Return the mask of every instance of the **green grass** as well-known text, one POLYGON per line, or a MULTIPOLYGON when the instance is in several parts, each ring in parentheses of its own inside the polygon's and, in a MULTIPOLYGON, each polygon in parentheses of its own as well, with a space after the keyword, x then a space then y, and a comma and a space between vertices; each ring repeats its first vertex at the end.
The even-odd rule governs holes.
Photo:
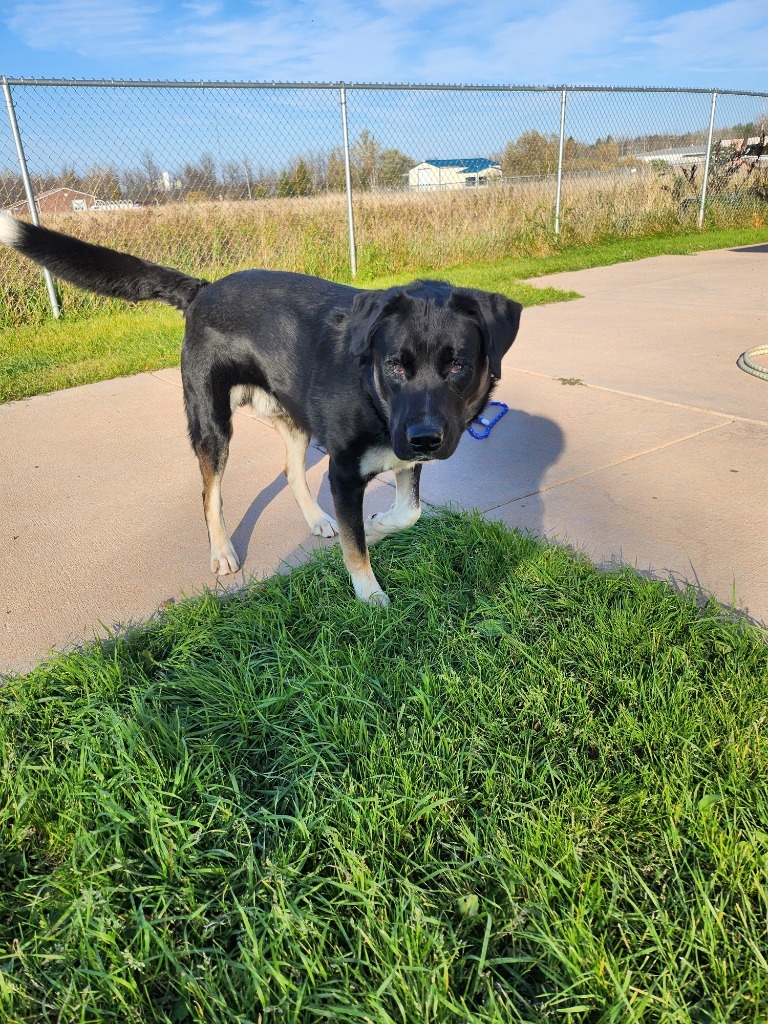
MULTIPOLYGON (((6 402, 68 387, 178 364, 183 322, 178 313, 166 307, 143 306, 89 316, 68 317, 32 326, 0 330, 0 402, 6 402)), ((578 293, 526 285, 524 279, 563 271, 616 263, 667 253, 681 253, 759 243, 768 240, 768 231, 764 228, 712 231, 705 233, 615 239, 596 246, 568 246, 554 255, 537 258, 510 258, 495 262, 434 271, 427 268, 397 275, 358 281, 362 287, 387 287, 419 277, 437 277, 460 285, 504 293, 528 306, 576 298, 578 293)))
POLYGON ((151 304, 90 317, 63 318, 43 324, 0 331, 0 403, 75 386, 170 366, 178 365, 184 320, 178 312, 168 307, 151 304))
POLYGON ((0 859, 0 1017, 6 1022, 332 1022, 504 1024, 525 1021, 763 1024, 768 1014, 768 744, 768 651, 763 634, 628 571, 605 576, 580 559, 475 517, 441 514, 373 550, 374 567, 394 600, 387 613, 355 602, 337 549, 324 550, 310 563, 227 598, 211 595, 174 606, 147 627, 53 661, 0 688, 0 859))
MULTIPOLYGON (((738 228, 702 232, 614 238, 597 245, 577 245, 564 247, 557 253, 541 257, 508 257, 492 263, 456 267, 437 272, 433 275, 462 287, 476 287, 505 293, 510 281, 522 282, 526 279, 567 271, 574 271, 599 266, 607 266, 662 255, 688 255, 703 251, 764 243, 768 240, 768 228, 738 228)), ((370 280, 365 286, 386 287, 411 279, 415 276, 399 274, 370 280)), ((543 289, 554 294, 546 301, 560 301, 577 296, 573 293, 550 289, 543 289)), ((529 301, 527 293, 523 292, 521 297, 517 295, 511 296, 526 304, 537 304, 529 301)), ((543 290, 523 285, 535 293, 543 290)))

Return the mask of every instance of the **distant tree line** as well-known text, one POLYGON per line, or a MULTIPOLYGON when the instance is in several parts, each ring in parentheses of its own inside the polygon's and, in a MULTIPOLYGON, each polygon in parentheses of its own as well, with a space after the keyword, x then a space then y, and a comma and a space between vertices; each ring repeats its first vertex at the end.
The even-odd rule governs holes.
MULTIPOLYGON (((656 152, 706 146, 707 132, 652 134, 620 139, 608 135, 603 139, 599 138, 593 143, 585 143, 570 137, 564 140, 564 164, 569 171, 610 169, 616 167, 637 165, 639 157, 656 152)), ((505 177, 553 174, 558 170, 559 135, 552 133, 542 133, 531 129, 509 143, 496 156, 505 177)), ((751 122, 720 129, 717 134, 719 138, 740 139, 759 137, 766 127, 751 122)))
MULTIPOLYGON (((280 169, 255 165, 249 157, 223 160, 219 166, 211 153, 204 153, 195 161, 189 161, 174 170, 163 169, 150 152, 144 153, 138 167, 121 170, 112 165, 94 166, 86 172, 78 172, 74 166, 66 165, 58 173, 30 174, 35 196, 59 187, 80 191, 106 201, 131 201, 138 204, 158 204, 170 201, 243 200, 273 197, 308 196, 330 192, 342 192, 345 188, 345 169, 343 152, 339 147, 326 152, 314 152, 299 157, 280 169)), ((383 147, 369 130, 363 130, 350 148, 350 171, 353 188, 359 191, 401 188, 407 183, 407 174, 416 161, 398 150, 383 147)), ((0 170, 0 206, 10 206, 26 198, 21 175, 5 167, 0 170)))
MULTIPOLYGON (((209 152, 172 170, 161 166, 150 152, 144 153, 137 167, 122 170, 112 165, 96 166, 82 173, 69 164, 56 173, 30 175, 35 195, 61 187, 84 192, 105 201, 126 201, 142 204, 160 204, 171 201, 251 200, 269 197, 307 196, 344 191, 345 187, 344 157, 340 147, 326 152, 310 152, 277 169, 254 164, 249 156, 217 162, 209 152)), ((637 158, 647 153, 704 144, 707 136, 702 133, 652 134, 620 139, 608 135, 589 144, 570 137, 564 141, 564 161, 568 170, 598 170, 637 165, 637 158)), ((397 149, 383 147, 370 130, 364 129, 350 148, 350 173, 354 191, 400 189, 408 185, 408 172, 418 161, 397 149)), ((499 161, 504 177, 553 174, 557 171, 559 140, 557 134, 528 130, 495 153, 483 154, 499 161)), ((7 168, 0 170, 0 208, 26 199, 20 174, 7 168)), ((745 138, 759 135, 765 127, 751 122, 718 130, 719 138, 745 138)))
MULTIPOLYGON (((509 142, 496 158, 501 165, 503 177, 553 174, 557 171, 559 154, 559 135, 552 133, 540 133, 534 129, 522 134, 518 139, 509 142)), ((633 165, 635 161, 625 142, 619 141, 609 135, 604 139, 598 139, 593 143, 580 142, 571 137, 564 140, 563 153, 564 164, 570 170, 598 170, 633 165)))

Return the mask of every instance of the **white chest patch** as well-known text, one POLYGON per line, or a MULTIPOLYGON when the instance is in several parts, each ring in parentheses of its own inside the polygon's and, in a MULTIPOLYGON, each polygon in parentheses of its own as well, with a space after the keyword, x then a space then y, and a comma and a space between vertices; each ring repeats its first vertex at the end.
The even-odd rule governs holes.
POLYGON ((387 471, 395 471, 410 468, 415 465, 416 461, 401 461, 390 448, 381 447, 369 449, 360 459, 360 474, 365 477, 387 471))

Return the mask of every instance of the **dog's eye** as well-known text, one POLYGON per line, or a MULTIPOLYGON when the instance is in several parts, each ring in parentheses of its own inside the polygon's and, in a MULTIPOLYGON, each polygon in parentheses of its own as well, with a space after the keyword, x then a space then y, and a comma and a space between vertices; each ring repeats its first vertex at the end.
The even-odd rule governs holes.
POLYGON ((387 367, 396 377, 405 377, 405 368, 402 363, 401 363, 396 360, 389 360, 387 363, 387 367))
POLYGON ((449 374, 455 375, 459 373, 464 369, 465 365, 463 362, 458 361, 454 360, 449 366, 449 374))

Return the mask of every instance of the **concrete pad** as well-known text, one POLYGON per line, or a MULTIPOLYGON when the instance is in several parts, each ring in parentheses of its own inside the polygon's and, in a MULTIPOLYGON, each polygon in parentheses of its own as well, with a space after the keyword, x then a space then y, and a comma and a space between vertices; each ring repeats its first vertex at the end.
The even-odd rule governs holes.
POLYGON ((626 564, 661 578, 687 581, 760 622, 768 623, 768 506, 765 499, 768 494, 768 427, 738 421, 730 422, 638 457, 555 486, 542 495, 514 500, 489 512, 489 518, 502 520, 509 525, 543 534, 560 543, 569 543, 603 567, 626 564))
MULTIPOLYGON (((0 406, 0 428, 6 447, 4 478, 6 498, 0 510, 0 673, 28 670, 51 649, 61 649, 104 633, 102 628, 146 619, 166 600, 217 586, 238 587, 248 578, 264 576, 303 557, 316 545, 333 543, 312 536, 286 484, 283 472, 283 445, 276 432, 251 416, 238 414, 224 485, 225 516, 244 570, 218 583, 208 567, 208 545, 202 510, 200 473, 187 439, 181 390, 168 375, 142 375, 83 387, 0 406)), ((310 448, 308 482, 323 508, 333 509, 327 481, 327 457, 310 448)), ((378 480, 369 489, 368 511, 384 511, 392 502, 393 490, 378 480)))
POLYGON ((585 299, 526 310, 519 338, 508 357, 509 365, 555 377, 578 378, 589 384, 768 423, 768 393, 764 382, 739 370, 735 362, 744 350, 764 342, 768 331, 768 290, 765 286, 767 264, 764 252, 727 250, 686 256, 664 256, 632 263, 554 275, 531 282, 580 291, 585 299))

